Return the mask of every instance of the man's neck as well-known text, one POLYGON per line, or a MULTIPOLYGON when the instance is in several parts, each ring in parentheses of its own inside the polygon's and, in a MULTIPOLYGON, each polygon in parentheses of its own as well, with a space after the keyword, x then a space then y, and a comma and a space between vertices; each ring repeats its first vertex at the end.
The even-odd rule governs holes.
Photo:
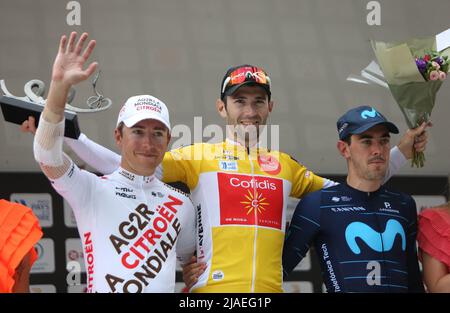
POLYGON ((382 180, 371 180, 363 179, 355 175, 351 175, 350 172, 347 177, 347 184, 353 188, 364 192, 373 192, 379 189, 382 184, 382 180))
POLYGON ((121 168, 133 174, 140 176, 151 176, 154 174, 155 170, 153 167, 153 169, 149 169, 145 171, 140 171, 135 169, 130 165, 122 158, 121 165, 120 163, 121 168))
POLYGON ((227 139, 229 141, 240 145, 243 147, 248 148, 246 149, 256 147, 258 144, 258 142, 253 140, 251 141, 243 139, 241 137, 228 134, 227 139))

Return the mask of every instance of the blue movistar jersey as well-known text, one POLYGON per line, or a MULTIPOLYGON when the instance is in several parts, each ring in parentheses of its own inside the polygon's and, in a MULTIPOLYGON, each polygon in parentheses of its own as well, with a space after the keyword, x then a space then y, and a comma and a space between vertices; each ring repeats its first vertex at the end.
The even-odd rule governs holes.
POLYGON ((328 292, 424 292, 417 258, 416 245, 417 214, 415 201, 409 195, 389 191, 382 187, 374 192, 368 193, 357 190, 344 183, 339 185, 308 194, 296 207, 285 241, 283 255, 284 276, 288 275, 304 257, 311 244, 314 244, 321 266, 323 279, 328 292))

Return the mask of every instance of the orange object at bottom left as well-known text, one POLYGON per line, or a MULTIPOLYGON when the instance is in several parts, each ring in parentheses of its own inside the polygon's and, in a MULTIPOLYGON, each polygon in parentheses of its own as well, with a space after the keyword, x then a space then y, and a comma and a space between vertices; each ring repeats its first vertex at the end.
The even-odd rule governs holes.
POLYGON ((33 213, 31 209, 23 205, 0 199, 0 293, 23 292, 28 292, 29 288, 28 283, 29 272, 33 264, 38 258, 34 245, 39 241, 43 234, 37 218, 33 213))

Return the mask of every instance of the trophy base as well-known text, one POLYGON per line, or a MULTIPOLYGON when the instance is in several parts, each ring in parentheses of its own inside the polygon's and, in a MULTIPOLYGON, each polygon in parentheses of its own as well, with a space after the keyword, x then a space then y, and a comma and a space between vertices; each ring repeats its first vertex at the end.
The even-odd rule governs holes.
MULTIPOLYGON (((36 126, 38 126, 39 120, 40 115, 44 108, 42 105, 35 103, 5 96, 0 96, 0 104, 4 117, 6 121, 21 125, 30 116, 35 117, 36 122, 36 126)), ((70 138, 77 139, 80 135, 80 131, 76 112, 65 110, 64 114, 65 116, 65 131, 64 136, 70 138)))

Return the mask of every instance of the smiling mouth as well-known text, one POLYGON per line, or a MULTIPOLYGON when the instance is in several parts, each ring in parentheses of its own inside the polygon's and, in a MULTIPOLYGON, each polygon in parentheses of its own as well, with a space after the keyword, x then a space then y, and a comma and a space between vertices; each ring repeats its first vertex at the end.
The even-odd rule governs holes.
POLYGON ((252 122, 248 121, 241 121, 240 124, 246 126, 255 125, 259 125, 259 122, 257 121, 252 122))
POLYGON ((154 154, 137 153, 136 153, 137 156, 139 156, 147 158, 157 158, 158 156, 154 154))

